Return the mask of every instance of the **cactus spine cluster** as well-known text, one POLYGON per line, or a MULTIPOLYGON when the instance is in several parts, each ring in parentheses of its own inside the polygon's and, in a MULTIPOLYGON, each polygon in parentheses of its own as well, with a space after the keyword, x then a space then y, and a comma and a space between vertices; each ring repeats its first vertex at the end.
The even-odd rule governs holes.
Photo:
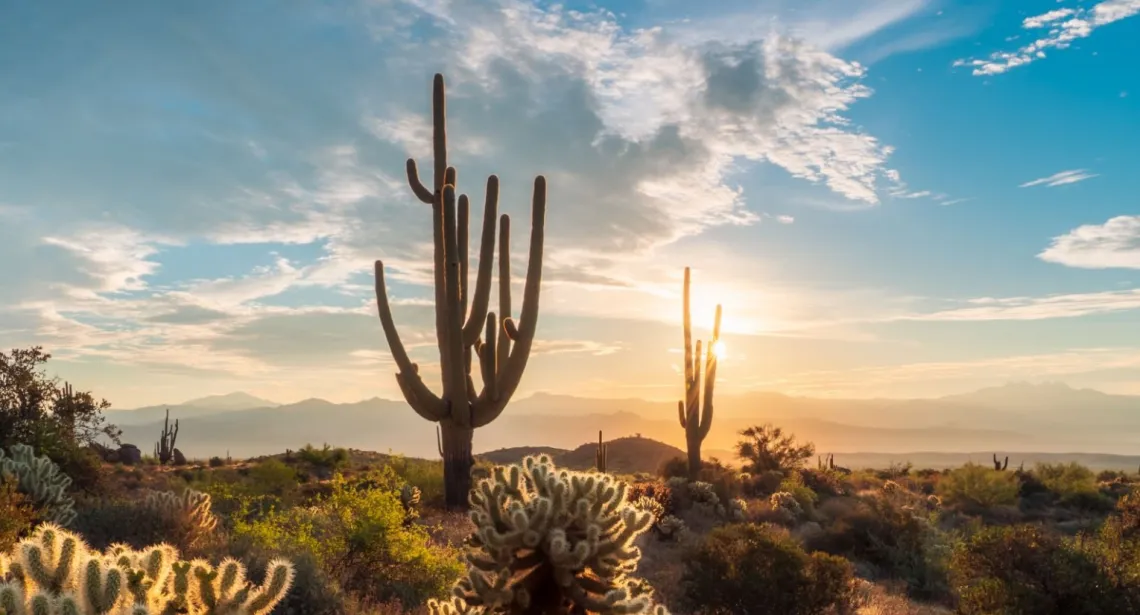
POLYGON ((648 613, 664 615, 664 608, 654 605, 650 594, 635 592, 636 581, 630 577, 641 555, 632 542, 653 524, 653 513, 640 510, 626 501, 626 485, 609 476, 556 469, 548 456, 526 457, 521 464, 494 467, 491 477, 479 481, 471 495, 471 517, 476 526, 467 555, 468 573, 456 584, 451 602, 428 602, 432 615, 463 613, 506 613, 532 615, 562 613, 633 614, 648 613))
POLYGON ((285 595, 293 581, 294 569, 288 561, 279 559, 268 563, 265 584, 256 587, 247 581, 245 568, 235 560, 227 558, 214 567, 204 560, 181 561, 177 550, 170 545, 160 544, 135 551, 123 545, 113 545, 103 553, 90 549, 79 536, 49 523, 41 525, 7 554, 0 554, 0 611, 6 615, 172 615, 179 612, 197 615, 267 615, 285 595))
POLYGON ((607 470, 606 467, 608 447, 603 441, 603 432, 599 429, 598 444, 596 454, 596 470, 605 474, 607 470))
POLYGON ((0 477, 16 480, 20 491, 31 498, 43 520, 66 526, 71 524, 77 514, 74 508, 74 502, 67 492, 72 480, 60 471, 59 467, 47 457, 36 456, 32 447, 24 444, 12 444, 7 457, 0 448, 0 477))
POLYGON ((159 440, 155 445, 155 456, 160 462, 160 464, 165 465, 170 463, 174 456, 174 450, 179 428, 179 424, 178 419, 175 420, 172 430, 169 423, 169 409, 167 409, 163 427, 159 440))
POLYGON ((547 181, 540 175, 534 181, 529 259, 519 322, 511 319, 510 262, 510 218, 503 213, 498 226, 500 313, 488 312, 494 258, 499 182, 495 175, 488 177, 477 276, 473 294, 468 291, 470 203, 466 194, 457 195, 455 167, 448 167, 444 78, 436 73, 433 85, 433 124, 434 180, 430 190, 420 181, 415 160, 407 160, 407 176, 412 191, 419 200, 432 206, 436 330, 442 377, 442 396, 431 391, 419 375, 419 366, 411 361, 398 333, 388 301, 382 261, 375 262, 375 285, 380 321, 398 370, 396 380, 408 404, 423 418, 440 424, 445 480, 445 500, 449 509, 466 506, 471 480, 473 431, 497 419, 519 384, 531 350, 537 323, 542 265, 547 181), (479 358, 482 390, 477 392, 471 374, 473 353, 479 358))
POLYGON ((717 304, 712 338, 707 346, 704 370, 704 387, 702 400, 701 378, 702 342, 698 339, 694 349, 692 343, 690 297, 690 270, 687 266, 684 271, 683 298, 684 378, 684 399, 678 402, 678 413, 681 426, 685 430, 687 447, 689 480, 694 481, 699 479, 701 464, 701 445, 710 430, 713 416, 713 397, 718 359, 716 352, 720 334, 722 307, 717 304))

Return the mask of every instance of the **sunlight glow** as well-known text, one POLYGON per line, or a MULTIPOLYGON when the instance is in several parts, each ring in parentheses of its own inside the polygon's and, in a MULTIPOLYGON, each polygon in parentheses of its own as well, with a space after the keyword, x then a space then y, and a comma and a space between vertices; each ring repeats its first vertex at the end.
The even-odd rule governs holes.
POLYGON ((727 357, 725 341, 721 340, 717 340, 712 346, 712 351, 716 356, 718 361, 724 360, 727 357))

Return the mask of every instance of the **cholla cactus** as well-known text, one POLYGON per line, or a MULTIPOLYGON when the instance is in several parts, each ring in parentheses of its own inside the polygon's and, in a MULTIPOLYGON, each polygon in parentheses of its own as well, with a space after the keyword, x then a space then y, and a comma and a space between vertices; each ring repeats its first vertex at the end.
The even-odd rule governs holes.
POLYGON ((219 519, 211 512, 211 495, 191 489, 186 489, 180 494, 170 491, 148 491, 144 500, 144 505, 176 526, 185 530, 186 542, 181 546, 188 547, 196 544, 216 528, 219 519))
POLYGON ((418 487, 409 484, 405 484, 400 488, 399 495, 400 500, 405 512, 405 524, 409 524, 419 517, 419 512, 418 507, 421 500, 421 491, 418 487))
POLYGON ((688 486, 690 496, 695 503, 706 504, 716 506, 721 504, 712 484, 700 481, 690 482, 688 486))
POLYGON ((665 513, 665 508, 659 501, 647 496, 642 496, 632 502, 633 506, 638 509, 650 513, 655 523, 664 517, 665 513))
POLYGON ((76 516, 74 502, 66 492, 71 483, 71 479, 60 471, 59 467, 47 457, 36 456, 31 446, 20 444, 10 445, 8 456, 0 448, 0 477, 13 478, 17 480, 19 490, 30 497, 44 520, 64 526, 70 525, 76 516))
POLYGON ((454 588, 455 597, 449 602, 428 602, 432 615, 471 613, 539 614, 569 612, 650 614, 663 615, 667 612, 644 594, 634 595, 635 581, 628 576, 636 566, 641 554, 632 542, 650 527, 652 516, 625 501, 626 485, 610 476, 556 469, 548 456, 526 457, 521 464, 495 467, 490 478, 480 480, 471 493, 471 517, 477 529, 470 539, 467 574, 454 588))
POLYGON ((787 511, 796 517, 800 516, 803 512, 802 506, 792 493, 783 491, 772 494, 769 499, 770 506, 774 509, 787 511))
POLYGON ((676 540, 683 536, 687 529, 685 522, 681 519, 672 515, 667 515, 659 521, 656 526, 656 530, 663 540, 676 540))
POLYGON ((741 522, 746 519, 747 511, 747 503, 744 499, 738 498, 732 498, 726 505, 727 516, 733 521, 741 522))
POLYGON ((162 544, 135 551, 124 545, 114 545, 102 553, 89 548, 79 536, 51 523, 40 525, 28 538, 17 544, 9 554, 0 555, 0 611, 7 615, 162 615, 176 613, 195 615, 267 615, 285 595, 293 581, 294 567, 285 560, 273 560, 268 565, 265 584, 256 587, 247 582, 245 569, 238 561, 228 558, 215 567, 202 560, 180 561, 176 548, 162 544))
POLYGON ((898 483, 892 480, 886 480, 882 486, 882 492, 887 495, 894 495, 899 493, 904 490, 898 483))

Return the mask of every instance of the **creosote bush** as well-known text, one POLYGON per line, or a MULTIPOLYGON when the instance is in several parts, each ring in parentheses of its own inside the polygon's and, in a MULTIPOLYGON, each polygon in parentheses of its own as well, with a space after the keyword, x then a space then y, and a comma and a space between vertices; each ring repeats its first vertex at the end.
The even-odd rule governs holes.
POLYGON ((653 515, 626 502, 626 485, 608 475, 558 470, 548 456, 526 457, 521 464, 494 467, 491 477, 480 480, 471 492, 471 517, 476 526, 467 555, 467 575, 456 584, 451 602, 430 602, 432 614, 483 613, 553 614, 558 613, 651 613, 665 615, 665 608, 654 604, 644 585, 631 576, 641 555, 633 540, 649 529, 653 515))
POLYGON ((807 554, 787 532, 771 525, 733 524, 715 529, 684 558, 685 569, 682 579, 684 603, 689 612, 713 615, 817 615, 831 609, 843 609, 849 605, 853 570, 851 564, 842 558, 822 553, 807 554))
POLYGON ((945 504, 975 510, 982 510, 1001 505, 1016 504, 1020 487, 1017 477, 1013 473, 994 470, 993 468, 972 463, 968 463, 942 476, 938 484, 937 491, 945 504))

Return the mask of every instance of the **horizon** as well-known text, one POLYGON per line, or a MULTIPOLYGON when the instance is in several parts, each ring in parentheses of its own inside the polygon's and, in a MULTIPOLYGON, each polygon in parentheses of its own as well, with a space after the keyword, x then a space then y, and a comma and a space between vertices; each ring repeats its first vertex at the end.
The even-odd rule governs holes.
POLYGON ((376 310, 371 263, 383 258, 397 326, 431 389, 440 389, 431 307, 430 209, 416 200, 403 177, 407 156, 430 168, 431 81, 437 71, 447 79, 449 143, 477 237, 486 176, 502 178, 500 211, 512 216, 513 296, 522 298, 533 177, 544 174, 549 185, 542 294, 535 345, 515 399, 543 392, 595 399, 674 400, 681 395, 681 279, 691 266, 694 337, 707 339, 717 303, 725 306, 718 394, 774 393, 814 399, 932 399, 1020 381, 1053 380, 1110 394, 1140 395, 1140 175, 1140 99, 1140 3, 1130 0, 965 3, 960 0, 732 1, 700 7, 677 0, 605 0, 594 5, 527 0, 349 2, 336 6, 256 6, 217 2, 157 5, 135 0, 97 9, 80 2, 20 3, 0 23, 0 259, 11 264, 0 280, 0 349, 41 346, 53 355, 46 371, 123 409, 241 391, 259 397, 348 403, 373 398, 402 400, 376 310))
MULTIPOLYGON (((833 397, 802 395, 792 395, 772 390, 751 390, 729 395, 734 396, 763 395, 779 395, 796 399, 844 400, 861 401, 931 401, 1004 389, 1029 387, 1037 389, 1051 387, 1058 387, 1078 393, 1089 392, 1108 395, 1113 394, 1091 388, 1078 388, 1061 381, 1010 381, 1003 384, 929 397, 833 397)), ((373 396, 354 400, 337 402, 318 397, 308 397, 285 402, 251 394, 245 391, 233 391, 226 393, 195 397, 181 402, 150 404, 128 408, 118 408, 113 406, 108 410, 112 413, 117 411, 128 412, 165 406, 193 406, 195 402, 219 398, 241 396, 267 402, 274 407, 294 405, 309 401, 324 401, 336 404, 349 404, 365 401, 376 400, 395 403, 406 403, 402 398, 373 396)), ((612 397, 577 396, 569 393, 560 393, 545 391, 535 391, 512 398, 517 402, 544 396, 555 396, 586 400, 613 401, 640 401, 654 403, 675 403, 677 398, 612 397)), ((1125 395, 1130 398, 1139 396, 1125 395)))

